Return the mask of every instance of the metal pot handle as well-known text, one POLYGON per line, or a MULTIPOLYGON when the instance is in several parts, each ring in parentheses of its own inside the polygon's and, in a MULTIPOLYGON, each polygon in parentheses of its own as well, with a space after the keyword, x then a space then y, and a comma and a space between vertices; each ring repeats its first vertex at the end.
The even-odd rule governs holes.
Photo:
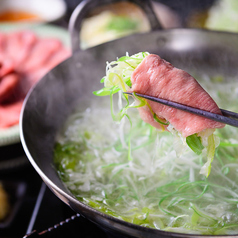
MULTIPOLYGON (((83 0, 78 6, 77 6, 72 14, 72 15, 69 22, 69 31, 71 36, 71 40, 72 50, 74 52, 78 50, 80 50, 80 32, 82 24, 83 19, 85 18, 90 10, 96 8, 96 7, 105 5, 110 3, 121 2, 126 0, 83 0)), ((149 21, 151 28, 152 32, 154 30, 162 29, 161 25, 153 10, 152 6, 150 1, 140 0, 127 0, 128 1, 137 4, 145 13, 149 21)))

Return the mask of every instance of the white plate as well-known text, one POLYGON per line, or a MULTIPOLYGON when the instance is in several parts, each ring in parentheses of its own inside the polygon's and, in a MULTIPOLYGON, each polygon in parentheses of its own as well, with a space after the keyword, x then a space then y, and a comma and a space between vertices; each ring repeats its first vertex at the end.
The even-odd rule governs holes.
MULTIPOLYGON (((43 38, 47 37, 51 37, 55 38, 60 39, 63 44, 67 47, 70 48, 70 37, 68 32, 67 29, 56 26, 45 24, 47 25, 41 24, 36 24, 32 25, 26 24, 21 24, 17 23, 19 24, 0 24, 0 32, 10 32, 22 30, 27 29, 32 31, 38 35, 38 36, 43 38)), ((4 146, 9 145, 20 142, 19 125, 16 125, 9 128, 4 129, 0 129, 0 146, 4 146)))

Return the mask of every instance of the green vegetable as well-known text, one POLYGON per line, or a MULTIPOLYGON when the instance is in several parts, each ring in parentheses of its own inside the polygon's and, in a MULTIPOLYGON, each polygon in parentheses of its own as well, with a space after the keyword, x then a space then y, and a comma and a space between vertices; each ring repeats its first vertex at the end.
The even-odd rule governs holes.
MULTIPOLYGON (((238 166, 238 135, 234 128, 226 127, 220 130, 218 134, 222 145, 215 150, 215 157, 209 177, 202 176, 199 172, 201 167, 201 162, 206 153, 212 158, 215 144, 215 138, 210 132, 209 139, 210 147, 203 149, 202 154, 198 155, 189 148, 185 147, 182 155, 178 158, 172 145, 174 137, 170 132, 159 133, 150 125, 142 121, 137 115, 136 110, 127 110, 132 123, 125 123, 123 128, 119 128, 111 119, 111 113, 108 109, 110 104, 106 98, 102 98, 102 106, 97 99, 87 110, 73 115, 65 126, 65 130, 60 133, 55 149, 55 160, 59 175, 67 187, 78 200, 106 214, 128 222, 142 226, 168 231, 194 234, 213 235, 238 234, 238 213, 237 209, 238 199, 238 185, 234 182, 238 180, 237 170, 238 166), (132 160, 128 161, 128 144, 130 140, 130 151, 132 160)), ((201 142, 201 136, 190 137, 201 142)), ((192 141, 199 149, 201 145, 192 141)), ((222 106, 221 99, 215 98, 222 106)))
POLYGON ((203 149, 204 149, 204 146, 202 144, 200 136, 199 138, 196 134, 192 134, 194 135, 191 135, 187 137, 186 138, 186 142, 187 144, 195 153, 199 155, 201 154, 203 149))
POLYGON ((142 52, 137 54, 130 57, 131 56, 124 56, 115 61, 108 63, 107 67, 106 76, 99 82, 104 83, 104 88, 101 89, 93 93, 96 95, 103 96, 114 94, 120 91, 121 90, 125 92, 126 91, 130 88, 131 84, 131 82, 130 78, 133 71, 149 53, 145 52, 142 52), (106 92, 107 93, 102 93, 102 92, 106 92))
POLYGON ((237 13, 238 9, 238 4, 237 0, 219 0, 215 2, 215 4, 211 8, 208 13, 208 16, 206 20, 205 27, 212 30, 225 31, 238 32, 238 23, 237 25, 238 19, 237 13))
MULTIPOLYGON (((106 76, 101 80, 101 83, 104 83, 104 87, 97 91, 93 92, 94 95, 99 96, 110 96, 111 110, 111 115, 114 121, 121 121, 125 115, 131 124, 131 119, 127 111, 131 108, 137 108, 142 107, 146 105, 149 109, 155 121, 159 123, 162 127, 170 125, 170 122, 158 117, 156 113, 152 109, 149 103, 145 100, 133 94, 134 101, 131 104, 128 97, 129 96, 122 93, 128 91, 132 85, 131 80, 131 76, 136 67, 140 64, 145 57, 150 54, 147 52, 141 52, 131 56, 128 55, 120 57, 117 61, 113 61, 107 64, 106 76), (119 112, 115 113, 113 103, 113 95, 117 93, 119 94, 119 103, 121 106, 119 112)), ((202 152, 205 148, 207 151, 207 161, 202 168, 200 172, 206 176, 210 174, 211 167, 211 163, 213 159, 215 151, 215 142, 210 138, 214 137, 208 137, 208 132, 204 131, 201 135, 194 134, 186 137, 186 144, 198 155, 202 154, 202 152), (208 140, 208 144, 203 145, 202 140, 208 140)), ((131 160, 131 149, 130 138, 128 144, 128 159, 131 160)), ((181 133, 177 131, 173 128, 174 135, 182 139, 181 133)), ((218 82, 222 82, 221 77, 218 82)))
POLYGON ((106 30, 112 30, 121 32, 129 30, 136 30, 138 26, 138 21, 137 21, 125 16, 114 16, 110 22, 108 24, 106 28, 108 29, 106 30))
POLYGON ((125 116, 129 117, 126 111, 130 108, 135 108, 142 107, 148 105, 155 120, 162 125, 169 125, 169 122, 165 122, 156 115, 152 110, 147 102, 134 94, 133 95, 138 105, 135 105, 134 101, 131 105, 127 95, 122 94, 122 98, 126 101, 126 103, 117 114, 118 115, 114 114, 113 103, 112 95, 117 93, 121 91, 125 92, 129 90, 132 84, 131 81, 131 75, 134 70, 142 61, 149 53, 145 52, 141 52, 132 56, 124 56, 120 57, 117 61, 113 61, 108 63, 106 76, 99 82, 104 83, 104 88, 97 91, 93 92, 94 95, 99 96, 106 96, 110 95, 112 117, 114 121, 119 121, 125 116))
MULTIPOLYGON (((138 58, 126 56, 113 63, 108 64, 109 73, 100 81, 106 86, 101 91, 97 91, 95 95, 110 95, 110 102, 104 96, 98 100, 93 100, 87 110, 78 112, 70 117, 64 128, 57 137, 54 153, 54 158, 58 173, 66 186, 78 200, 104 213, 122 220, 145 227, 174 232, 207 235, 221 235, 238 234, 238 186, 236 182, 238 178, 238 133, 231 127, 225 127, 214 134, 212 130, 206 130, 186 138, 187 147, 180 144, 186 139, 174 129, 171 124, 167 126, 170 132, 160 132, 139 118, 136 110, 126 110, 146 105, 146 101, 133 94, 134 101, 130 101, 128 96, 122 94, 120 90, 129 89, 131 84, 130 76, 137 64, 145 57, 146 53, 141 53, 138 58), (179 147, 183 152, 178 157, 175 144, 179 137, 179 147), (118 109, 112 98, 119 94, 118 109), (221 140, 220 146, 216 148, 218 144, 217 137, 221 140), (119 69, 115 68, 116 63, 120 65, 119 69), (119 125, 113 121, 120 121, 119 125)), ((227 103, 223 98, 231 97, 231 107, 237 108, 236 99, 237 95, 229 93, 237 88, 237 80, 225 84, 219 81, 214 84, 204 78, 203 84, 220 106, 225 108, 227 103)))

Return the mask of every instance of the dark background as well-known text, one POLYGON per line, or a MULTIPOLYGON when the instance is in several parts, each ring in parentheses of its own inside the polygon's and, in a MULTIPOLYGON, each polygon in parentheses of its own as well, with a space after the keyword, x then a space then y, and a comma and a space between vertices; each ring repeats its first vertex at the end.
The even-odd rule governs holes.
MULTIPOLYGON (((199 12, 205 10, 211 6, 216 0, 156 0, 154 1, 159 2, 169 7, 173 10, 180 16, 184 27, 186 27, 188 18, 195 12, 199 12)), ((65 0, 66 3, 68 7, 68 11, 66 19, 70 19, 69 18, 71 14, 74 9, 81 1, 77 0, 65 0)))
MULTIPOLYGON (((189 26, 188 22, 192 15, 202 12, 206 11, 209 7, 213 5, 216 0, 153 0, 155 1, 163 4, 171 8, 180 17, 182 25, 182 27, 187 27, 189 26)), ((67 8, 67 13, 64 19, 63 19, 58 23, 63 26, 67 27, 68 22, 72 13, 75 8, 81 1, 79 0, 63 0, 66 2, 67 8)))

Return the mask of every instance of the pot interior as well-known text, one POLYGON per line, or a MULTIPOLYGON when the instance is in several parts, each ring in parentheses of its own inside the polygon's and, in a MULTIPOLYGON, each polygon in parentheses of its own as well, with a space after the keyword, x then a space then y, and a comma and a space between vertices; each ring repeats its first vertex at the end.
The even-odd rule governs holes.
MULTIPOLYGON (((98 224, 102 225, 109 229, 120 231, 135 236, 139 235, 137 226, 131 226, 124 222, 118 222, 117 219, 107 217, 89 208, 76 200, 64 185, 58 175, 53 162, 53 152, 56 134, 62 127, 68 116, 72 113, 74 109, 80 105, 84 107, 87 105, 87 101, 93 97, 92 92, 101 88, 100 80, 105 74, 106 61, 111 61, 123 55, 127 52, 131 55, 138 52, 145 51, 159 55, 177 67, 185 70, 192 74, 222 75, 226 80, 237 75, 238 53, 238 37, 236 34, 212 32, 203 30, 181 29, 176 30, 158 31, 145 34, 139 34, 127 37, 107 43, 82 51, 75 52, 72 57, 56 67, 43 78, 33 89, 28 95, 25 101, 21 119, 21 139, 25 150, 31 163, 46 183, 56 194, 61 199, 68 204, 77 212, 82 214, 98 224)), ((165 238, 169 234, 142 227, 140 232, 148 235, 149 230, 156 236, 163 234, 165 238)))

